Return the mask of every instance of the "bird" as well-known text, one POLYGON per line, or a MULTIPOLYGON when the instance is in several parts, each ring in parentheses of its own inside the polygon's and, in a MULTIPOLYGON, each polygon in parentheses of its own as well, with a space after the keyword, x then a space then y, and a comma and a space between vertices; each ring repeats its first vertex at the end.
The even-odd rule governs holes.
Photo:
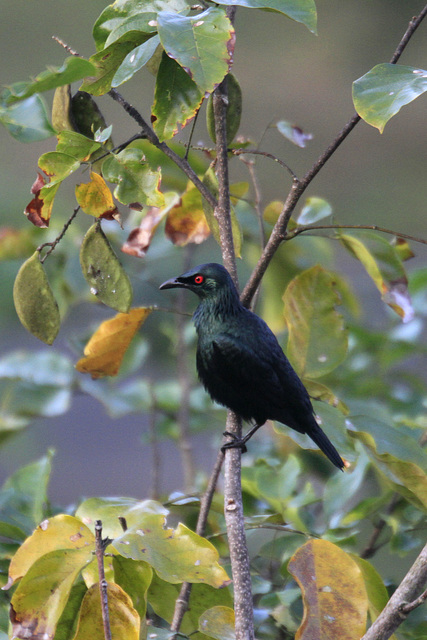
POLYGON ((223 449, 239 446, 244 453, 248 439, 268 420, 277 420, 300 433, 307 434, 337 468, 343 469, 344 463, 336 449, 317 422, 308 392, 281 348, 275 336, 264 320, 244 306, 240 301, 238 292, 228 271, 219 263, 207 263, 198 266, 161 284, 160 289, 185 288, 199 296, 199 303, 193 315, 193 319, 198 338, 196 357, 196 365, 199 379, 213 400, 231 410, 253 426, 242 439, 233 436, 233 440, 225 444, 223 449))

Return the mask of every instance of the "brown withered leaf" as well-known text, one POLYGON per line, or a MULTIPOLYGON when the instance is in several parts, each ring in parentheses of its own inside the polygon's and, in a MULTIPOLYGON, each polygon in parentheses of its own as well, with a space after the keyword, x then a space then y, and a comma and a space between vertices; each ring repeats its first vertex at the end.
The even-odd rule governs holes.
POLYGON ((139 227, 133 229, 130 233, 126 241, 121 248, 122 252, 137 257, 144 257, 150 245, 155 232, 159 224, 165 215, 165 211, 156 207, 151 207, 143 218, 139 227))
POLYGON ((180 246, 184 246, 189 243, 200 244, 208 238, 211 232, 206 219, 203 209, 201 196, 199 191, 194 187, 183 194, 182 198, 171 210, 168 215, 166 220, 165 231, 166 236, 171 240, 173 244, 180 246))
POLYGON ((46 178, 39 172, 37 172, 37 177, 33 184, 31 188, 31 192, 32 194, 36 194, 38 195, 41 189, 47 182, 46 178))

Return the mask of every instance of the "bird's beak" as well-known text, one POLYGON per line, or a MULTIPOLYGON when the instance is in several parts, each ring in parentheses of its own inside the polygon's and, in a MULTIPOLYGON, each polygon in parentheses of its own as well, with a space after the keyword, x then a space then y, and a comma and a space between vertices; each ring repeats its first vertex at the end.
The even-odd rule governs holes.
POLYGON ((182 283, 179 279, 180 278, 174 278, 167 281, 160 285, 159 289, 161 290, 166 289, 182 287, 185 287, 185 284, 182 283))

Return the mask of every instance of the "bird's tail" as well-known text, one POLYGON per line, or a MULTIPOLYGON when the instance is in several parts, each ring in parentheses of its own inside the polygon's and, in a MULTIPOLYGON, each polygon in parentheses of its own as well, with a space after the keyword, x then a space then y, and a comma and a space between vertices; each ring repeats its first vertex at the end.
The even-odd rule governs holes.
POLYGON ((324 453, 333 464, 338 468, 342 470, 345 466, 343 461, 341 457, 329 439, 319 426, 316 423, 316 427, 309 431, 309 435, 311 438, 324 453))

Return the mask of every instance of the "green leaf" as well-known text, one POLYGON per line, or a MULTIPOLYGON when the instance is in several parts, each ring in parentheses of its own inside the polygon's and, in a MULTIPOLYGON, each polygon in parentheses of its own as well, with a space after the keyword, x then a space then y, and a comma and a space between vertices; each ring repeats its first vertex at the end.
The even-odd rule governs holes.
POLYGON ((152 109, 152 117, 153 127, 161 142, 170 139, 195 116, 203 100, 204 96, 196 84, 177 62, 163 53, 157 76, 154 101, 152 109))
POLYGON ((356 111, 367 123, 377 128, 382 133, 387 122, 403 107, 427 91, 427 70, 387 63, 383 63, 376 66, 363 76, 353 83, 353 100, 356 111))
POLYGON ((52 178, 51 185, 61 182, 72 173, 80 167, 80 161, 73 156, 65 153, 60 153, 56 151, 52 151, 41 155, 38 164, 45 174, 52 178))
POLYGON ((314 266, 294 278, 288 286, 283 297, 284 305, 284 313, 289 332, 287 352, 290 359, 300 376, 311 378, 317 378, 334 370, 346 357, 348 344, 348 338, 342 316, 336 312, 335 307, 340 304, 340 298, 336 291, 334 275, 319 266, 314 266))
MULTIPOLYGON (((232 73, 227 74, 227 95, 226 122, 227 144, 231 144, 239 129, 242 111, 242 94, 240 86, 237 79, 232 73)), ((213 101, 213 94, 210 94, 208 101, 206 114, 207 122, 207 129, 212 141, 216 144, 215 123, 213 101)))
POLYGON ((20 102, 7 106, 0 106, 0 121, 14 138, 20 142, 28 143, 43 140, 54 135, 55 131, 50 124, 49 121, 45 104, 40 95, 34 95, 20 102))
MULTIPOLYGON (((190 596, 189 606, 184 616, 180 630, 182 633, 189 634, 196 640, 206 640, 208 636, 202 633, 196 631, 199 625, 199 618, 205 611, 216 606, 226 607, 228 608, 232 606, 232 598, 229 589, 225 588, 221 589, 217 589, 204 584, 193 584, 190 596)), ((171 624, 176 600, 179 596, 180 589, 180 585, 173 584, 163 581, 153 572, 153 578, 148 593, 148 597, 150 605, 156 614, 171 624)))
POLYGON ((118 185, 114 191, 114 195, 118 201, 124 204, 129 204, 137 202, 149 206, 154 206, 161 207, 164 203, 164 195, 159 191, 160 171, 152 171, 146 161, 142 150, 135 148, 128 148, 117 154, 110 157, 105 160, 103 166, 103 176, 107 180, 118 185))
POLYGON ((161 43, 167 54, 178 62, 196 83, 202 92, 212 92, 223 79, 227 73, 232 62, 232 56, 234 48, 234 30, 223 9, 210 8, 205 11, 192 17, 187 17, 167 11, 161 11, 158 15, 158 31, 161 43))
POLYGON ((427 511, 427 453, 419 446, 419 442, 413 437, 410 429, 401 426, 397 427, 366 416, 351 417, 352 430, 348 432, 352 437, 362 442, 369 456, 375 462, 375 467, 391 485, 393 489, 403 495, 420 509, 427 511))
POLYGON ((55 635, 55 640, 71 640, 74 638, 78 621, 79 613, 83 599, 87 591, 85 583, 82 580, 73 585, 64 610, 57 624, 55 635))
POLYGON ((156 16, 158 12, 165 9, 179 13, 188 12, 189 8, 185 0, 117 0, 105 8, 95 23, 93 30, 93 35, 96 45, 98 51, 103 49, 111 33, 118 28, 131 17, 142 15, 149 13, 156 16))
POLYGON ((142 12, 130 16, 121 21, 110 33, 105 43, 105 48, 106 48, 117 40, 133 31, 139 32, 146 35, 146 39, 150 38, 157 30, 156 17, 156 13, 152 12, 142 12))
POLYGON ((83 274, 91 288, 91 292, 101 301, 108 306, 118 311, 125 313, 129 311, 133 296, 131 284, 128 276, 119 261, 99 224, 95 223, 88 231, 83 240, 80 251, 80 261, 83 274))
POLYGON ((47 499, 47 488, 51 473, 52 466, 51 463, 53 454, 50 450, 47 455, 34 462, 22 467, 6 480, 2 487, 2 492, 10 494, 7 500, 2 499, 2 510, 6 513, 6 504, 15 511, 18 524, 22 527, 22 521, 29 519, 31 528, 39 524, 44 516, 47 499))
POLYGON ((104 95, 110 90, 112 81, 118 69, 129 52, 139 45, 143 43, 147 38, 146 34, 133 31, 126 34, 105 49, 91 56, 90 60, 93 64, 95 68, 95 72, 91 77, 87 77, 79 89, 96 96, 104 95))
POLYGON ((10 93, 7 99, 8 104, 31 96, 36 93, 40 93, 64 85, 70 84, 87 76, 93 75, 97 72, 95 66, 89 61, 76 56, 71 56, 65 59, 64 64, 59 68, 53 68, 45 70, 37 76, 33 82, 21 82, 8 87, 10 93))
POLYGON ((13 636, 20 638, 30 626, 34 636, 50 638, 54 636, 57 623, 65 607, 73 584, 77 576, 84 566, 93 560, 92 549, 87 547, 79 549, 60 549, 45 554, 36 561, 21 580, 11 599, 11 609, 13 613, 13 636))
POLYGON ((217 588, 227 585, 229 580, 225 571, 218 563, 219 556, 212 544, 189 529, 181 523, 174 529, 166 528, 166 520, 164 516, 155 514, 142 516, 139 524, 134 527, 130 528, 112 543, 119 554, 125 557, 148 562, 162 579, 175 584, 185 581, 208 584, 217 588))
POLYGON ((310 197, 306 199, 303 209, 296 220, 299 225, 308 225, 313 224, 331 215, 332 215, 332 206, 325 200, 318 197, 310 197))
POLYGON ((217 0, 218 4, 243 6, 248 8, 265 9, 281 13, 295 21, 304 24, 309 30, 315 34, 317 33, 317 14, 314 0, 224 0, 217 0))
POLYGON ((37 250, 20 268, 16 277, 13 290, 13 297, 16 311, 23 326, 33 335, 47 344, 52 344, 58 333, 60 326, 60 318, 58 306, 39 258, 39 254, 37 250))
MULTIPOLYGON (((368 606, 371 623, 375 621, 386 605, 389 599, 389 595, 381 577, 375 568, 367 560, 363 559, 355 554, 349 554, 359 567, 362 573, 368 598, 368 606)), ((395 635, 391 636, 391 640, 396 640, 395 635)))
POLYGON ((158 35, 155 35, 128 53, 114 75, 111 85, 113 87, 119 86, 129 79, 151 59, 160 43, 158 35))
POLYGON ((374 282, 381 295, 384 302, 389 306, 402 318, 403 322, 408 322, 413 318, 414 312, 408 290, 408 281, 399 251, 383 237, 374 232, 367 231, 356 234, 340 234, 339 239, 346 249, 363 264, 368 274, 374 282))
POLYGON ((147 606, 147 592, 152 580, 153 575, 153 571, 150 565, 142 561, 138 562, 118 555, 113 556, 114 581, 131 597, 133 604, 141 619, 145 621, 147 606))
POLYGON ((235 617, 233 608, 222 606, 215 606, 205 611, 199 618, 199 631, 216 640, 234 640, 236 636, 235 633, 235 617))
POLYGON ((58 143, 56 148, 56 152, 73 156, 77 160, 83 162, 89 159, 93 153, 101 147, 100 143, 93 140, 93 139, 75 131, 68 131, 66 130, 59 133, 58 138, 58 143))

